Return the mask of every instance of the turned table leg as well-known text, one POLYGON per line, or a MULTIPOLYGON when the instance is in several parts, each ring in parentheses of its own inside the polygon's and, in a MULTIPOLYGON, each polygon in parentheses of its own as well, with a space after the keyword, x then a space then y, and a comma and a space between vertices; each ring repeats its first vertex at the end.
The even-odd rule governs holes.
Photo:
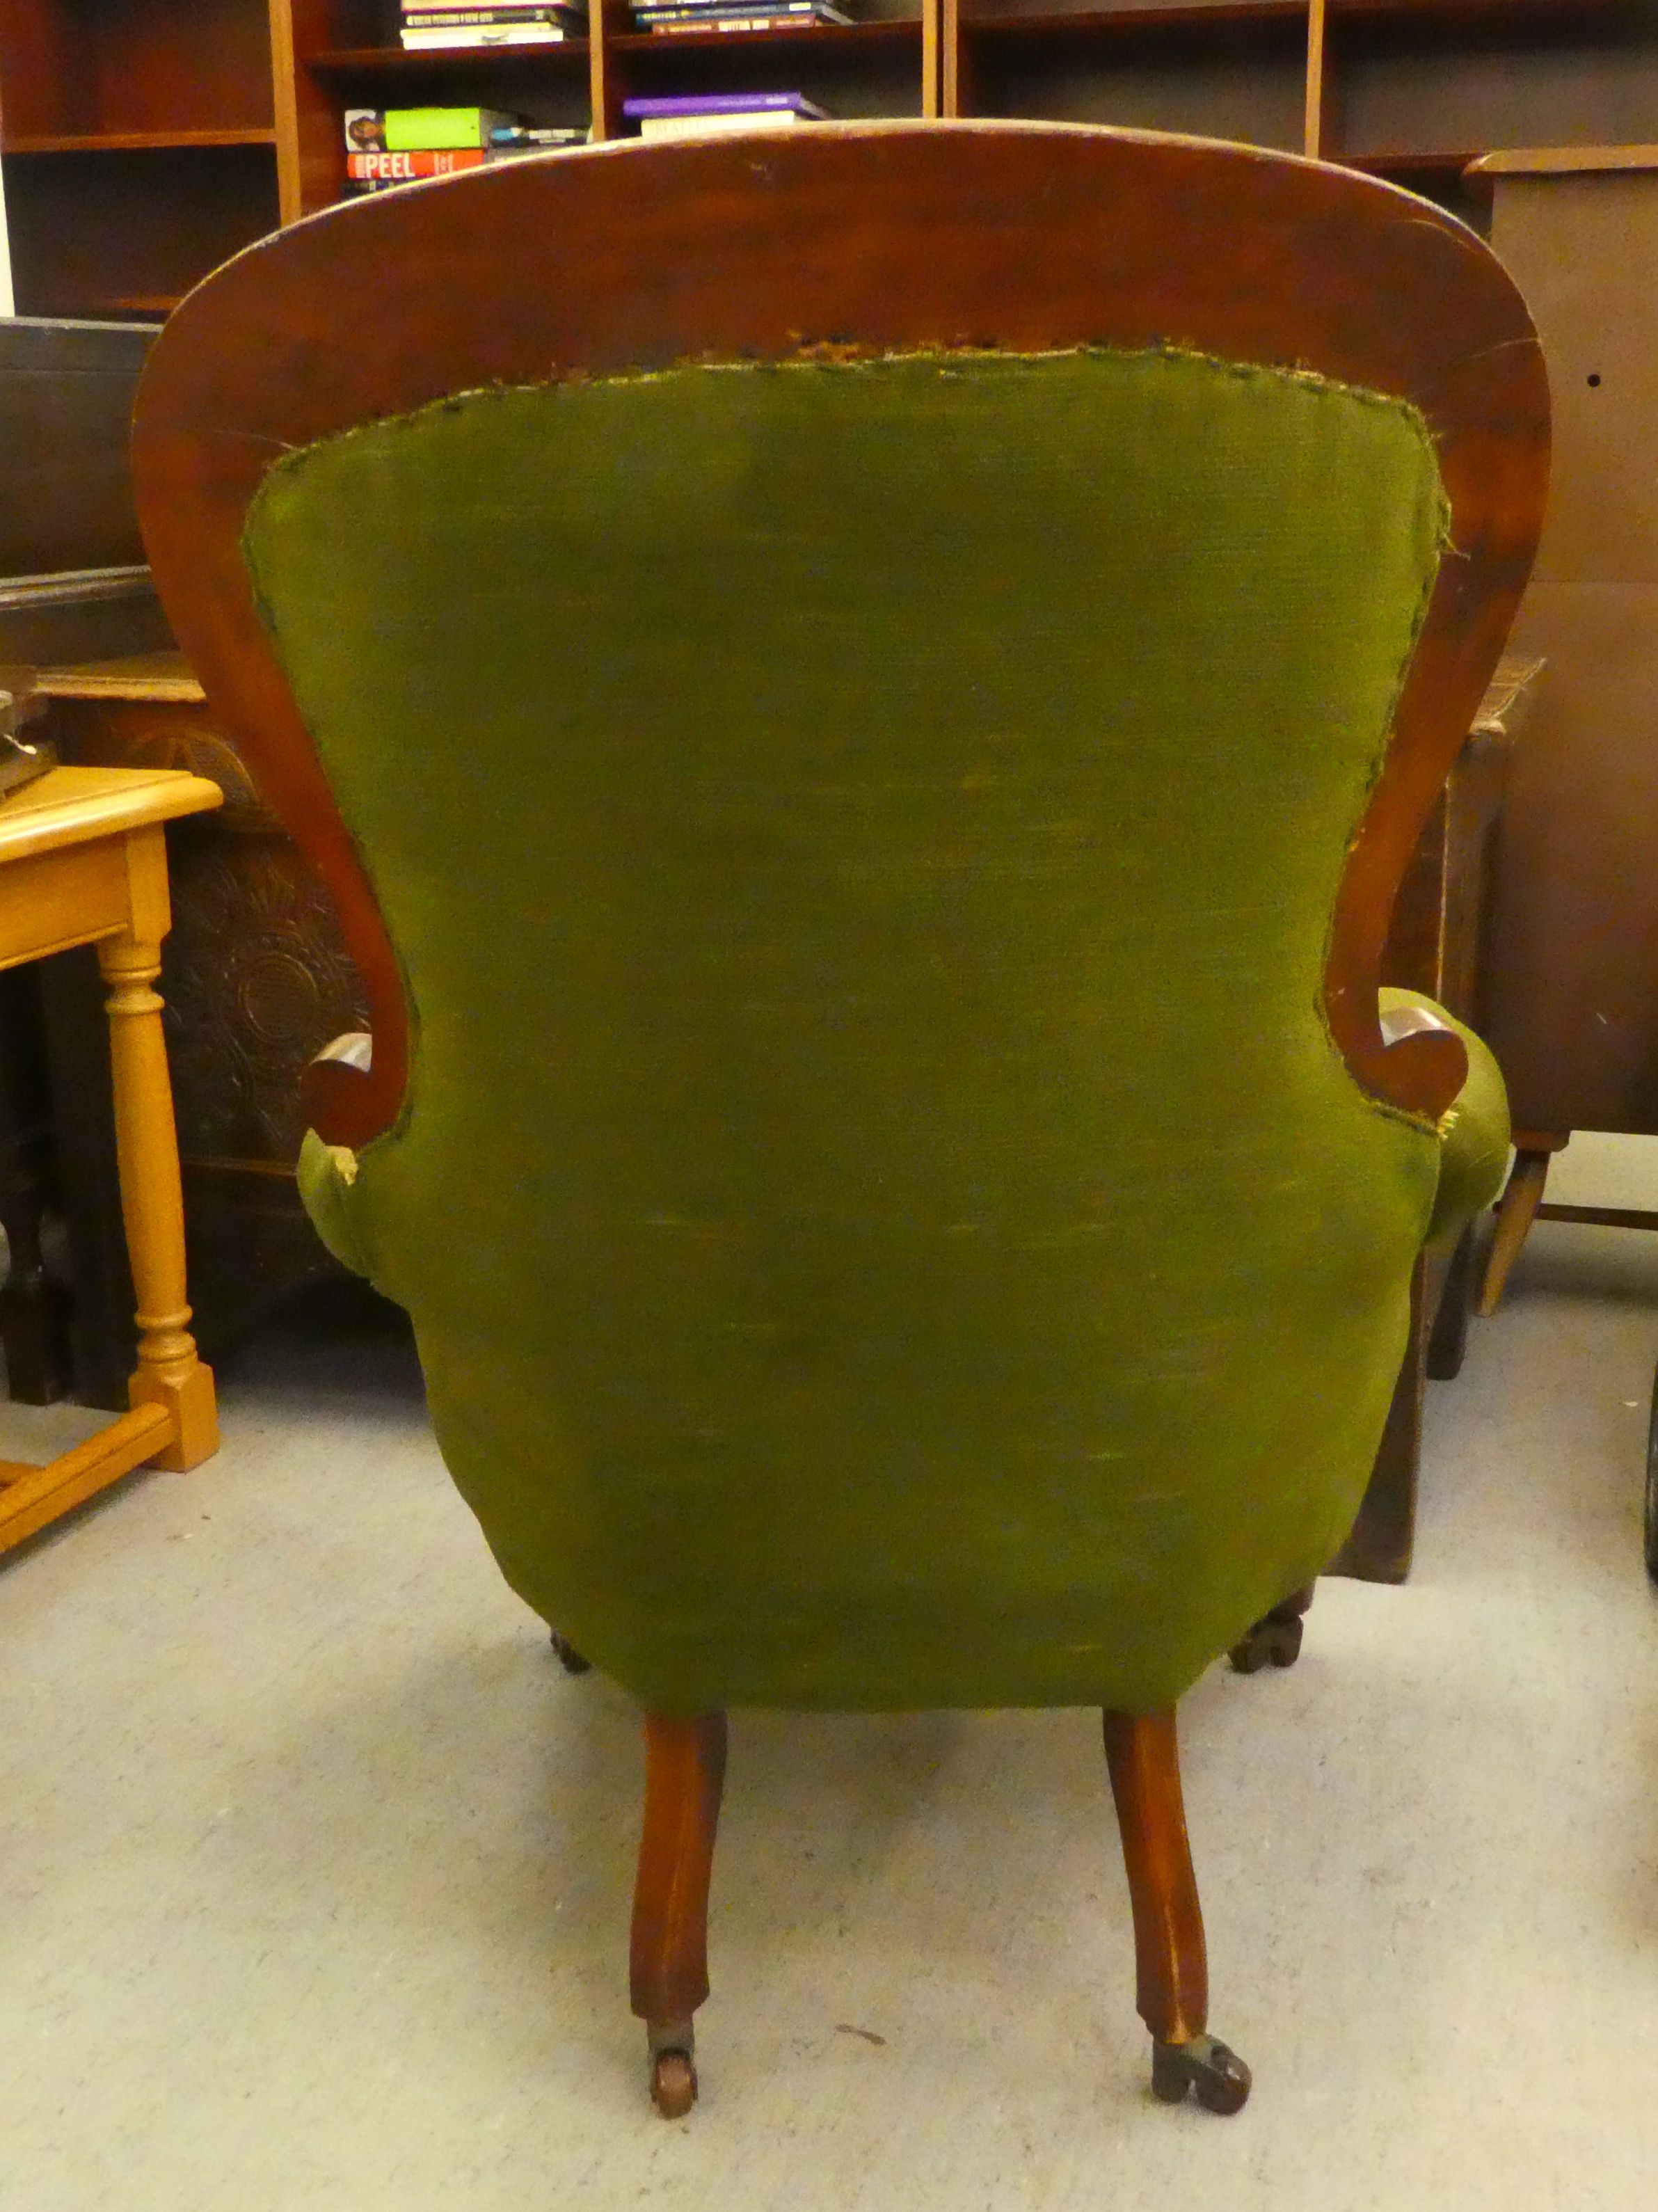
POLYGON ((173 1417, 174 1437, 150 1463, 175 1472, 191 1468, 213 1453, 218 1441, 212 1372, 200 1362, 188 1325, 182 1194, 172 1097, 161 1020, 162 1000, 152 987, 161 968, 160 946, 169 921, 162 835, 159 826, 132 836, 128 848, 133 890, 131 928, 97 946, 100 965, 107 985, 113 1093, 122 1206, 137 1309, 138 1364, 128 1385, 132 1406, 161 1405, 173 1417))

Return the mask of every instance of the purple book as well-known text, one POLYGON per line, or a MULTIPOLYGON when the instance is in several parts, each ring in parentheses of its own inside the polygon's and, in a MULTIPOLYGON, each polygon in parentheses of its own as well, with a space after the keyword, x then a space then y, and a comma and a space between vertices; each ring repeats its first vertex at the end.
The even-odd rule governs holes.
POLYGON ((627 99, 623 105, 623 115, 633 119, 671 118, 738 113, 791 112, 822 119, 825 112, 797 91, 790 91, 627 99))

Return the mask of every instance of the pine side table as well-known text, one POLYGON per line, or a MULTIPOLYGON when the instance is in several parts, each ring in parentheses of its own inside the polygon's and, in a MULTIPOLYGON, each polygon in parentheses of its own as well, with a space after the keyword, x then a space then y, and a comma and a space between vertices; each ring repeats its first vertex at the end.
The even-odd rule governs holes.
POLYGON ((189 1333, 179 1170, 159 995, 153 990, 170 915, 163 823, 219 806, 222 794, 212 781, 178 771, 58 767, 0 802, 0 969, 82 945, 94 945, 106 986, 122 1212, 137 1303, 138 1362, 129 1384, 130 1408, 89 1440, 43 1467, 0 1460, 0 1552, 14 1546, 142 1462, 182 1472, 208 1458, 218 1443, 213 1381, 189 1333))

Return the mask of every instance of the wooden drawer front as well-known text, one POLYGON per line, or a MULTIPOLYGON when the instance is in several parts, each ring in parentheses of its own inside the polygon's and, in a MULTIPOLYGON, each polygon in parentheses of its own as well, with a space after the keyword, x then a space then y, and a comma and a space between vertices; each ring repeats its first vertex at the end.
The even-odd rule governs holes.
POLYGON ((11 967, 24 961, 109 936, 125 926, 130 902, 120 846, 89 843, 13 862, 0 872, 0 967, 11 967))

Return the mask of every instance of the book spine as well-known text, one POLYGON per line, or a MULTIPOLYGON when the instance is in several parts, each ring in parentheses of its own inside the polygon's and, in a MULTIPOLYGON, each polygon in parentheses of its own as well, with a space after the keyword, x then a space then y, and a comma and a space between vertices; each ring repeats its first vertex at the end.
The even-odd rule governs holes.
POLYGON ((641 0, 632 9, 635 21, 703 21, 715 15, 763 15, 792 18, 824 15, 829 11, 824 0, 641 0))
POLYGON ((584 30, 588 19, 586 9, 566 4, 566 0, 406 0, 400 18, 404 28, 431 27, 452 20, 485 20, 512 22, 541 20, 559 21, 567 27, 584 30))
POLYGON ((715 115, 764 114, 790 112, 817 116, 823 112, 798 92, 781 92, 774 94, 731 94, 629 99, 623 102, 623 115, 634 119, 671 119, 715 115))
POLYGON ((688 28, 711 27, 722 19, 800 24, 818 21, 846 24, 852 20, 828 0, 713 0, 713 4, 688 9, 675 0, 639 0, 632 10, 635 24, 653 27, 670 23, 688 28))
POLYGON ((588 135, 585 131, 571 140, 557 145, 501 146, 491 147, 484 155, 485 166, 508 165, 528 158, 571 151, 576 147, 588 143, 588 135))
POLYGON ((835 20, 815 14, 810 17, 770 15, 755 16, 699 18, 689 21, 654 21, 648 25, 650 34, 665 36, 799 29, 829 26, 835 20))
POLYGON ((641 125, 640 133, 642 141, 656 143, 699 139, 729 138, 744 135, 809 127, 802 118, 790 114, 747 114, 733 117, 706 117, 699 118, 663 119, 641 125))
POLYGON ((479 26, 468 29, 446 28, 436 30, 404 28, 400 36, 404 48, 416 50, 461 49, 507 44, 542 44, 563 42, 570 34, 562 28, 541 26, 492 27, 479 26))
POLYGON ((460 149, 442 150, 380 152, 354 152, 347 155, 347 176, 353 181, 378 179, 404 181, 454 173, 483 166, 488 157, 483 149, 460 149))
POLYGON ((452 6, 422 10, 418 14, 405 10, 403 19, 404 27, 418 29, 468 27, 477 25, 554 24, 561 21, 561 12, 548 6, 527 6, 465 9, 452 6))

